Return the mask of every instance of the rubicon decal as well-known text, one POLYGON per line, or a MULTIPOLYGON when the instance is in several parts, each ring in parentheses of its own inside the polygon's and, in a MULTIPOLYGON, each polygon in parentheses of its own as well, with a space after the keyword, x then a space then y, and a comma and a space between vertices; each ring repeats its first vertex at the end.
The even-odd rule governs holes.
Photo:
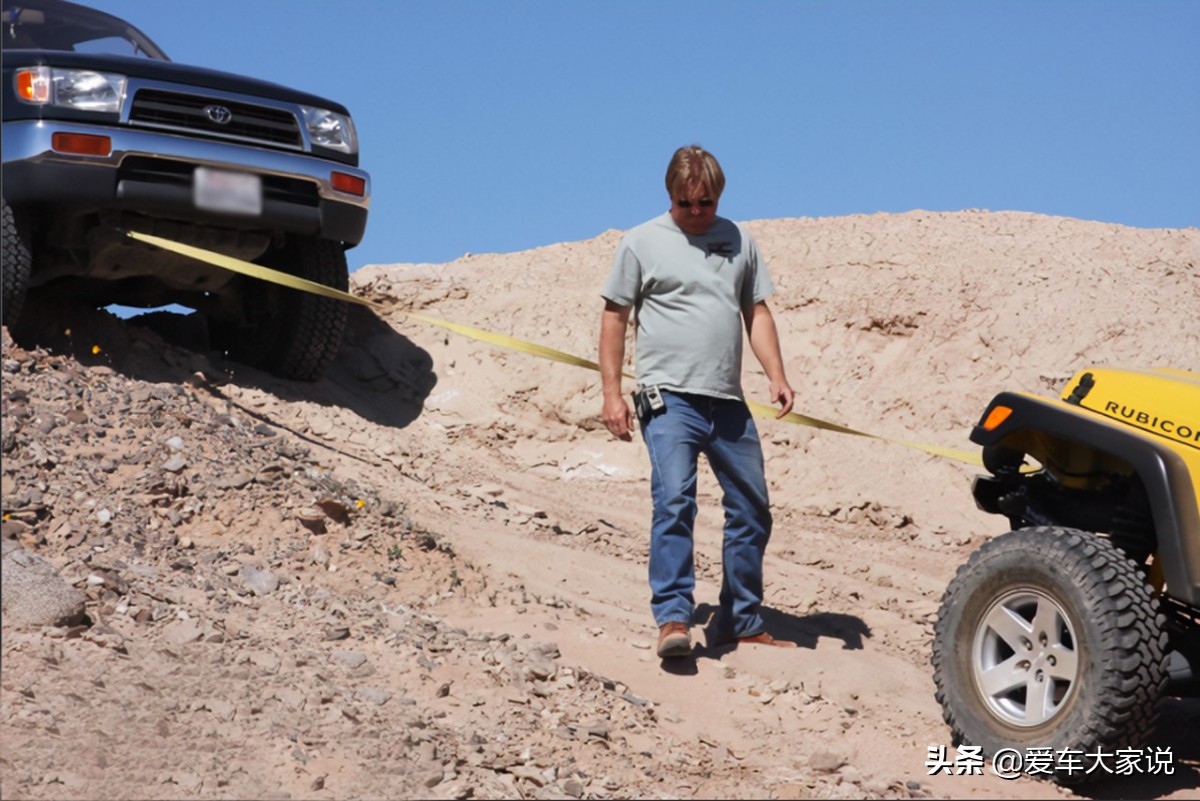
POLYGON ((1169 437, 1187 442, 1193 442, 1200 443, 1200 424, 1187 424, 1161 417, 1139 409, 1112 401, 1105 402, 1104 411, 1107 415, 1134 423, 1141 427, 1161 433, 1169 437))

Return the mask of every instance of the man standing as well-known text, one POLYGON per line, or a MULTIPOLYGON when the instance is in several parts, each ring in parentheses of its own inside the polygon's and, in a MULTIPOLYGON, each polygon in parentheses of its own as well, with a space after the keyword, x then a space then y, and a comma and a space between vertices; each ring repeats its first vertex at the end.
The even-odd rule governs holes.
POLYGON ((605 287, 599 351, 604 399, 603 418, 612 435, 630 441, 634 416, 621 391, 625 331, 631 311, 636 309, 637 413, 651 462, 653 510, 649 564, 652 612, 659 628, 657 654, 664 658, 688 656, 692 648, 689 626, 694 609, 693 525, 695 517, 698 455, 705 454, 723 490, 724 524, 723 569, 717 641, 794 647, 794 643, 775 640, 766 632, 761 610, 763 595, 763 558, 772 525, 761 445, 741 388, 742 326, 769 380, 771 402, 782 405, 778 418, 790 412, 795 398, 785 374, 776 327, 766 301, 774 286, 748 230, 716 213, 726 179, 715 157, 696 145, 677 149, 665 173, 670 211, 632 229, 621 240, 605 287))

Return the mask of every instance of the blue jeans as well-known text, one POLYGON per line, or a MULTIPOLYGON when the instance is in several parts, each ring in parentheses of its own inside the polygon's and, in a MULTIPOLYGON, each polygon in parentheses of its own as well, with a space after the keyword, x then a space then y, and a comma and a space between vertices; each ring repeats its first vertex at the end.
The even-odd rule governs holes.
POLYGON ((695 606, 693 528, 697 507, 696 499, 698 455, 705 454, 723 491, 724 525, 723 562, 719 626, 724 634, 736 637, 752 636, 766 629, 760 612, 763 596, 763 560, 772 525, 762 451, 755 425, 745 402, 664 391, 666 407, 641 424, 651 462, 653 511, 649 565, 652 613, 659 626, 672 621, 690 622, 695 606))

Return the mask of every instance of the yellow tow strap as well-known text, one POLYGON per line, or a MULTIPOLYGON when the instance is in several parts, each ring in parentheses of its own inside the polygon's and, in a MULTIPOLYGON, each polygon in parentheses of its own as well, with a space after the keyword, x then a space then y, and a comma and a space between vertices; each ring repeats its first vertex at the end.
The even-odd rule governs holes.
POLYGON ((382 307, 372 302, 325 285, 269 268, 222 254, 155 236, 126 230, 126 235, 134 239, 241 274, 307 292, 359 304, 378 309, 382 307))
MULTIPOLYGON (((131 238, 244 275, 298 290, 357 304, 379 311, 386 310, 382 305, 324 285, 266 267, 211 251, 138 232, 125 232, 131 238)), ((599 371, 598 363, 538 344, 468 326, 410 312, 400 312, 415 320, 450 330, 461 335, 501 347, 576 366, 599 371)), ((975 452, 912 441, 894 439, 861 431, 791 411, 780 420, 786 422, 829 431, 881 440, 972 465, 983 467, 981 457, 975 452)), ((764 418, 776 418, 776 408, 752 401, 746 401, 753 415, 764 418)), ((633 379, 629 374, 623 373, 624 377, 633 379)))

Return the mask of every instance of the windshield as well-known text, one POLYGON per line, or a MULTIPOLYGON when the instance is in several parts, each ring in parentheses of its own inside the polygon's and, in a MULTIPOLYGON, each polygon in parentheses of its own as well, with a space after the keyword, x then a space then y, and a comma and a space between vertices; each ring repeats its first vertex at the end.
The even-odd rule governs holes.
POLYGON ((165 61, 169 59, 145 34, 119 18, 82 6, 55 0, 32 0, 24 4, 17 0, 4 0, 2 16, 2 45, 4 49, 38 49, 136 56, 165 61))

